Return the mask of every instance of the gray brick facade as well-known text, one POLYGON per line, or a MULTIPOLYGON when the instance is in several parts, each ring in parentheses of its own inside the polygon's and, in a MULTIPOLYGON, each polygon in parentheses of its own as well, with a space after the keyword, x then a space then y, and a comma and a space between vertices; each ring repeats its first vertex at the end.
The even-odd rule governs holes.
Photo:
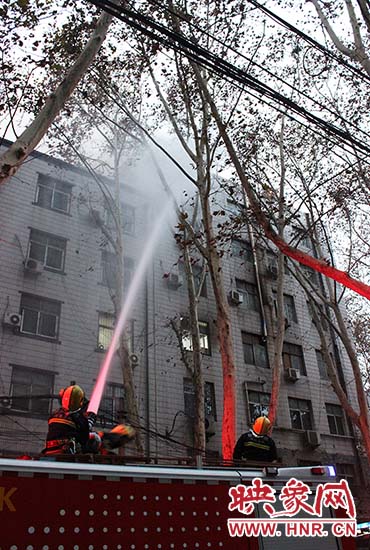
MULTIPOLYGON (((101 198, 94 182, 87 173, 68 164, 36 152, 21 168, 16 176, 0 189, 0 317, 3 321, 8 313, 20 314, 22 295, 59 303, 60 311, 56 339, 12 329, 1 322, 0 330, 0 453, 39 452, 43 445, 47 415, 16 407, 4 398, 12 395, 12 374, 17 367, 36 372, 35 385, 37 389, 37 375, 45 371, 50 374, 53 394, 75 379, 90 395, 104 355, 97 349, 99 312, 113 312, 108 289, 102 283, 101 259, 104 241, 101 231, 91 217, 89 206, 101 211, 101 198), (31 229, 66 240, 63 270, 42 269, 39 274, 27 272, 24 265, 28 255, 31 229), (71 185, 70 208, 66 213, 37 204, 37 191, 40 174, 71 185)), ((184 284, 176 289, 169 287, 167 274, 178 270, 179 251, 169 229, 159 242, 131 314, 134 344, 132 351, 140 358, 134 371, 140 417, 143 427, 150 430, 150 437, 143 433, 145 442, 149 441, 151 455, 187 455, 187 448, 154 436, 170 434, 173 440, 192 446, 191 419, 185 414, 184 379, 189 376, 182 362, 175 335, 168 322, 175 316, 187 315, 187 292, 184 284)), ((311 319, 304 294, 291 277, 286 275, 286 293, 293 297, 297 319, 287 328, 286 341, 302 347, 306 374, 296 382, 282 380, 281 395, 274 437, 281 457, 285 463, 322 462, 356 466, 357 462, 353 433, 345 417, 345 435, 330 434, 326 404, 339 405, 329 381, 320 377, 316 351, 320 348, 318 335, 311 319), (305 430, 292 428, 289 398, 309 402, 311 410, 312 430, 321 435, 321 444, 313 448, 306 444, 305 430)), ((245 364, 242 337, 242 332, 258 336, 261 332, 261 315, 243 304, 231 306, 234 350, 237 369, 237 435, 246 431, 250 420, 248 398, 248 392, 268 393, 271 389, 271 369, 245 364)), ((216 310, 209 279, 206 297, 200 297, 199 319, 208 323, 211 355, 203 355, 204 380, 213 385, 215 401, 214 435, 208 440, 208 450, 220 453, 222 420, 222 373, 215 328, 216 310)), ((156 212, 149 200, 134 189, 133 181, 124 188, 125 201, 135 209, 135 230, 133 235, 125 235, 125 256, 132 258, 137 265, 156 212)), ((253 264, 226 253, 223 260, 223 275, 227 292, 235 288, 235 279, 255 283, 253 264)), ((265 299, 264 309, 269 322, 273 323, 273 305, 271 297, 275 282, 262 274, 265 299)), ((348 362, 342 349, 341 353, 347 390, 352 402, 356 401, 354 387, 348 362)), ((120 385, 122 381, 118 365, 114 363, 108 382, 120 385)), ((273 342, 269 338, 267 345, 270 361, 273 356, 273 342)))

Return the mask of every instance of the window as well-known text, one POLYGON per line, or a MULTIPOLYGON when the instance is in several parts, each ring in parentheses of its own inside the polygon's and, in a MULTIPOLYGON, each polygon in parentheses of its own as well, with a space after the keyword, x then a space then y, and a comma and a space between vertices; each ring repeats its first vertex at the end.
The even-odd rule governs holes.
POLYGON ((98 327, 98 339, 97 346, 98 350, 103 351, 107 350, 109 346, 112 339, 114 329, 115 321, 115 316, 110 313, 103 313, 99 312, 98 327))
POLYGON ((246 304, 247 308, 253 311, 260 312, 260 305, 257 286, 253 284, 240 279, 236 279, 236 288, 243 296, 243 305, 246 304))
POLYGON ((283 347, 283 352, 282 352, 284 368, 287 369, 294 369, 300 372, 301 375, 306 376, 306 370, 304 360, 302 347, 298 345, 284 342, 283 347))
POLYGON ((321 379, 325 380, 329 379, 328 378, 327 366, 322 353, 320 350, 315 350, 318 367, 320 376, 321 379))
POLYGON ((132 258, 128 257, 124 257, 123 262, 123 283, 124 289, 128 288, 132 280, 134 273, 134 261, 132 258))
MULTIPOLYGON (((200 334, 200 344, 201 352, 207 355, 211 355, 209 326, 208 322, 202 321, 198 321, 199 328, 200 334)), ((188 318, 181 318, 182 341, 182 345, 185 350, 189 351, 193 351, 192 342, 192 338, 190 333, 189 322, 188 318)))
POLYGON ((348 463, 336 463, 336 470, 338 479, 346 479, 353 494, 357 496, 359 492, 359 486, 356 487, 356 481, 355 468, 354 464, 348 463))
POLYGON ((232 256, 236 257, 241 258, 248 262, 253 262, 253 253, 252 248, 249 242, 244 240, 238 239, 232 239, 231 244, 231 250, 232 256))
POLYGON ((38 180, 35 204, 44 208, 48 208, 66 213, 69 213, 71 200, 72 185, 66 183, 40 174, 38 180))
POLYGON ((269 368, 267 348, 266 344, 261 337, 253 334, 242 332, 242 341, 244 357, 244 361, 246 364, 253 365, 260 367, 269 368))
POLYGON ((99 422, 104 425, 111 425, 121 421, 125 413, 124 408, 124 389, 123 385, 111 383, 107 383, 99 409, 98 416, 99 422))
POLYGON ((117 280, 117 272, 118 268, 117 259, 116 255, 114 253, 107 250, 102 250, 101 263, 102 276, 101 283, 105 286, 112 288, 116 288, 117 280))
POLYGON ((63 271, 64 267, 65 254, 66 250, 66 239, 59 237, 33 229, 31 229, 30 234, 28 258, 36 260, 42 263, 47 268, 59 271, 63 271))
POLYGON ((306 248, 311 249, 312 247, 309 234, 307 230, 299 227, 293 227, 294 236, 294 240, 295 246, 299 247, 302 246, 306 248))
POLYGON ((345 424, 343 411, 340 405, 326 403, 325 405, 326 409, 329 427, 330 433, 336 435, 345 435, 345 424))
POLYGON ((292 398, 288 398, 292 428, 303 430, 312 430, 313 428, 311 405, 310 401, 306 400, 292 398))
POLYGON ((253 423, 258 417, 263 416, 268 416, 270 399, 270 394, 256 391, 248 390, 247 394, 248 396, 250 422, 253 423))
POLYGON ((26 294, 22 294, 20 307, 22 316, 21 332, 27 334, 31 334, 43 337, 56 339, 58 335, 59 323, 61 311, 61 303, 41 297, 26 294))
POLYGON ((318 273, 314 270, 308 266, 301 266, 303 273, 308 280, 313 284, 317 285, 318 283, 318 273))
POLYGON ((104 209, 104 222, 107 227, 113 230, 117 230, 118 216, 119 215, 121 222, 122 228, 122 232, 129 235, 135 235, 135 209, 133 206, 126 204, 121 204, 121 210, 119 213, 117 207, 114 203, 110 204, 107 202, 104 209))
POLYGON ((289 323, 298 323, 297 315, 296 313, 295 304, 293 296, 284 294, 284 306, 285 316, 289 323))
MULTIPOLYGON (((187 416, 191 418, 195 418, 195 391, 193 381, 189 378, 183 378, 184 402, 184 410, 187 416)), ((216 406, 214 384, 209 382, 204 382, 204 397, 205 417, 211 417, 217 421, 216 406)))
POLYGON ((122 227, 123 233, 130 235, 134 235, 135 233, 135 208, 132 206, 127 204, 123 204, 122 207, 122 227))
POLYGON ((11 405, 12 410, 27 412, 46 416, 50 413, 54 382, 54 374, 49 372, 13 365, 12 372, 10 393, 12 398, 11 405))
MULTIPOLYGON (((192 270, 194 282, 195 290, 196 294, 198 294, 200 285, 202 281, 203 267, 197 264, 192 264, 192 270)), ((202 287, 199 296, 202 297, 207 297, 207 285, 206 283, 207 275, 205 275, 203 281, 202 287)), ((183 262, 179 262, 178 265, 180 274, 184 277, 186 281, 185 267, 183 262)))

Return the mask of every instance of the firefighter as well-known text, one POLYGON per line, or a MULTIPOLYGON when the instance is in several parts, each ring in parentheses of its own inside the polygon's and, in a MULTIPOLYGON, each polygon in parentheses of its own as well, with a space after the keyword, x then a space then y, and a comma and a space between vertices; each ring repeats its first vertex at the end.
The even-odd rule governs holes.
POLYGON ((92 412, 87 413, 87 408, 88 402, 85 397, 85 393, 81 387, 75 384, 72 384, 58 393, 61 399, 61 407, 52 413, 48 421, 48 431, 46 439, 46 445, 42 452, 44 455, 49 456, 59 454, 74 454, 77 452, 97 452, 101 442, 99 435, 91 431, 96 419, 96 415, 92 412))
POLYGON ((271 428, 271 424, 268 418, 264 416, 260 416, 255 421, 252 428, 248 432, 243 434, 238 440, 234 450, 233 457, 234 460, 239 460, 243 459, 252 461, 271 462, 277 460, 277 453, 275 444, 272 438, 268 434, 271 428))

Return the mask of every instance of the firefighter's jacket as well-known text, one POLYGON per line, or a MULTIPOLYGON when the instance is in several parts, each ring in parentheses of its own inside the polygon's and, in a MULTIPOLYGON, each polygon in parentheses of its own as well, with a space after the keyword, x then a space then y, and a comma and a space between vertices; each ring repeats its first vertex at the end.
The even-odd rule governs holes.
POLYGON ((233 459, 238 460, 243 459, 252 461, 271 462, 277 459, 277 453, 275 444, 272 438, 267 435, 260 436, 254 433, 252 429, 250 431, 242 435, 237 442, 233 455, 233 459))
POLYGON ((89 440, 89 423, 86 413, 82 410, 74 412, 70 412, 63 408, 59 408, 58 410, 54 411, 48 421, 48 431, 46 439, 46 447, 42 452, 47 455, 67 453, 73 454, 77 452, 84 452, 89 440))

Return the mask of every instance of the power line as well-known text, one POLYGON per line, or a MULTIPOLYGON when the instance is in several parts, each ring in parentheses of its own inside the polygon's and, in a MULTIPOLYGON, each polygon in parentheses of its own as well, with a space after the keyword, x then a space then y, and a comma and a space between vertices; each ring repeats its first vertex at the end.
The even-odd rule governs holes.
POLYGON ((301 116, 311 123, 328 132, 333 136, 338 137, 348 145, 354 146, 366 153, 370 153, 370 146, 352 136, 347 130, 343 130, 332 123, 322 119, 279 92, 277 92, 267 85, 221 58, 215 55, 183 36, 154 21, 145 15, 135 12, 124 7, 113 4, 108 0, 89 0, 90 2, 126 23, 146 36, 176 51, 180 51, 194 62, 216 73, 222 77, 227 77, 253 90, 258 94, 259 98, 266 96, 279 104, 301 116))
POLYGON ((370 77, 359 69, 337 55, 308 35, 279 16, 255 0, 246 0, 251 4, 277 22, 282 26, 283 26, 323 53, 348 69, 354 74, 364 80, 370 82, 370 77))
POLYGON ((193 23, 185 16, 172 10, 166 6, 164 6, 156 0, 147 0, 152 4, 177 17, 188 24, 188 26, 195 29, 232 52, 238 55, 238 57, 245 59, 249 64, 256 67, 271 77, 279 81, 288 87, 293 91, 304 97, 313 103, 313 104, 329 113, 346 124, 351 126, 363 134, 367 137, 370 137, 370 134, 342 116, 330 108, 288 82, 279 76, 236 49, 218 38, 201 27, 193 23))

